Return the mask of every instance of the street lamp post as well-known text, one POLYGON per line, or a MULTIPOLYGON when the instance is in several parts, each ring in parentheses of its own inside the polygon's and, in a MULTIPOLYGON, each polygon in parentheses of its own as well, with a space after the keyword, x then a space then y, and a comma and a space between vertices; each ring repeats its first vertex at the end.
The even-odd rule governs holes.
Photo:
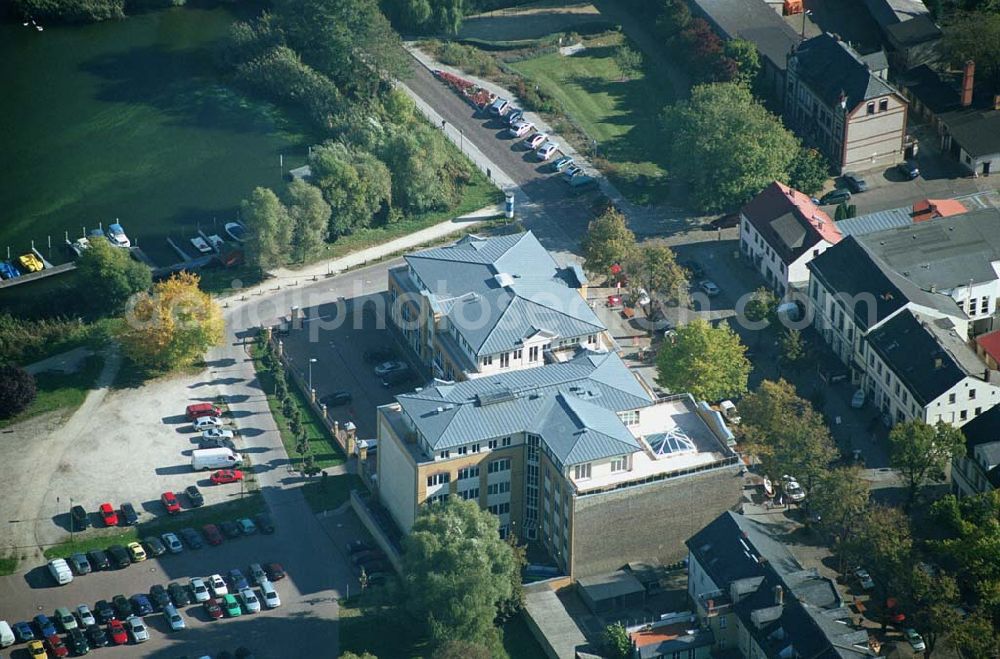
POLYGON ((71 541, 72 544, 74 536, 75 528, 75 521, 73 518, 72 510, 73 508, 73 498, 71 497, 69 498, 70 512, 70 519, 71 541))
POLYGON ((313 389, 312 374, 312 365, 318 361, 316 358, 309 358, 309 389, 311 393, 313 389))

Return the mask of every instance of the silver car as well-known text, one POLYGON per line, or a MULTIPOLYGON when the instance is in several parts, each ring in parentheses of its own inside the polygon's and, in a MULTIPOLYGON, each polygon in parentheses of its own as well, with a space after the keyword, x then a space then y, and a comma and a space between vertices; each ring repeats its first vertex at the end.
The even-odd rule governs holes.
POLYGON ((194 600, 199 603, 201 603, 211 599, 211 594, 203 579, 195 577, 197 578, 191 578, 189 584, 194 596, 194 600))
POLYGON ((249 613, 258 613, 261 609, 260 601, 256 596, 253 590, 249 588, 246 588, 239 591, 240 600, 241 600, 244 607, 249 613))
POLYGON ((172 604, 168 604, 163 609, 164 616, 170 625, 172 631, 180 631, 186 629, 186 623, 180 615, 176 607, 172 604))
POLYGON ((181 553, 184 548, 177 535, 171 532, 167 532, 161 536, 161 540, 166 546, 170 553, 177 554, 181 553))
POLYGON ((125 622, 128 629, 135 643, 142 643, 149 640, 149 634, 142 618, 138 616, 129 616, 125 622))
POLYGON ((93 614, 87 605, 81 604, 76 609, 76 613, 84 628, 97 624, 93 614))

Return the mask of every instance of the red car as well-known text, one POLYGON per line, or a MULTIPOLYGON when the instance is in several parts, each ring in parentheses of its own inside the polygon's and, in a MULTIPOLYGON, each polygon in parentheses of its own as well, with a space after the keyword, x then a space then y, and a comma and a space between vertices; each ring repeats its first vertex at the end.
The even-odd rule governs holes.
POLYGON ((221 416, 221 410, 215 406, 209 403, 199 403, 186 406, 186 415, 185 415, 188 421, 193 421, 198 418, 208 416, 212 416, 217 417, 221 416))
POLYGON ((111 527, 117 526, 118 522, 117 512, 116 511, 111 504, 106 502, 101 504, 99 508, 99 511, 106 526, 111 527))
POLYGON ((108 633, 115 645, 122 645, 128 643, 128 636, 126 631, 122 622, 116 619, 112 619, 108 624, 108 633))
POLYGON ((49 653, 56 657, 67 657, 69 654, 69 650, 58 635, 52 635, 47 637, 45 642, 49 653))
POLYGON ((217 471, 212 474, 210 479, 213 484, 224 484, 237 482, 243 480, 243 472, 240 470, 225 469, 217 471))
POLYGON ((215 546, 221 544, 224 540, 223 536, 219 528, 214 524, 207 524, 202 527, 202 530, 209 544, 215 546))
POLYGON ((181 508, 180 503, 172 491, 166 491, 161 496, 161 500, 168 513, 172 515, 180 512, 181 508))
POLYGON ((216 599, 212 598, 204 602, 204 609, 209 616, 214 619, 219 619, 223 617, 223 612, 221 607, 216 599))

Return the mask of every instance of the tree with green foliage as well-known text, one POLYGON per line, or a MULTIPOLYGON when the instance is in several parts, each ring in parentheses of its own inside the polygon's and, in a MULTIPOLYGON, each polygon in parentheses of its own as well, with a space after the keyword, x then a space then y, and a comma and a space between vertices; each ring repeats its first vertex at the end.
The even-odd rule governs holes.
POLYGON ((931 511, 938 528, 946 534, 945 538, 929 540, 928 544, 943 565, 954 571, 959 577, 962 589, 976 605, 989 609, 1000 615, 1000 552, 996 551, 1000 544, 1000 490, 993 490, 986 493, 959 499, 953 495, 948 495, 933 504, 931 511))
POLYGON ((976 80, 991 80, 995 93, 1000 93, 1000 50, 997 46, 1000 42, 1000 11, 959 11, 944 26, 943 45, 954 65, 961 66, 967 61, 974 61, 976 66, 976 80))
POLYGON ((972 659, 985 659, 1000 656, 1000 630, 993 623, 986 612, 980 610, 972 613, 959 621, 952 630, 947 639, 948 645, 958 650, 960 656, 972 659))
POLYGON ((781 363, 789 366, 792 370, 797 372, 802 365, 806 357, 806 345, 799 330, 791 328, 786 328, 780 340, 781 356, 780 354, 781 363))
POLYGON ((800 147, 789 166, 787 184, 791 187, 809 195, 815 194, 821 191, 829 178, 829 164, 825 157, 816 149, 812 148, 800 147))
POLYGON ((716 401, 741 395, 746 391, 750 368, 750 364, 745 354, 746 350, 739 337, 725 322, 715 327, 700 318, 678 328, 673 341, 662 344, 657 357, 657 383, 672 393, 691 393, 697 400, 716 401))
POLYGON ((694 86, 690 97, 666 109, 663 116, 666 133, 673 138, 669 146, 673 173, 688 183, 693 204, 701 211, 718 211, 736 207, 746 202, 775 180, 786 180, 789 167, 798 151, 798 141, 782 124, 780 120, 757 102, 748 87, 735 83, 717 83, 694 86))
POLYGON ((434 654, 434 659, 490 659, 494 656, 491 652, 489 647, 473 642, 462 640, 450 640, 441 645, 434 654))
POLYGON ((1 364, 0 369, 0 419, 8 419, 22 412, 35 400, 37 393, 35 378, 23 368, 15 364, 1 364))
POLYGON ((911 565, 905 574, 903 597, 911 614, 908 622, 921 634, 925 642, 924 657, 930 657, 941 639, 959 626, 961 618, 956 609, 959 599, 959 591, 953 576, 935 569, 927 569, 926 565, 911 565))
POLYGON ((905 584, 905 574, 913 564, 913 542, 910 519, 901 509, 871 502, 865 514, 857 518, 854 532, 845 542, 838 546, 842 559, 862 564, 878 575, 883 581, 883 587, 886 592, 900 592, 905 584))
POLYGON ((497 517, 479 507, 477 503, 452 496, 445 501, 422 507, 404 544, 402 577, 407 610, 424 624, 435 649, 454 639, 488 647, 491 652, 502 656, 503 652, 499 630, 494 623, 499 610, 514 594, 512 587, 517 562, 509 544, 499 537, 497 517))
POLYGON ((116 333, 124 353, 135 365, 156 371, 166 372, 191 366, 201 360, 207 350, 221 344, 224 332, 224 323, 219 305, 212 297, 199 288, 200 278, 195 274, 181 272, 153 285, 152 291, 138 294, 125 315, 123 324, 116 333))
POLYGON ((912 420, 895 425, 889 433, 890 453, 890 466, 899 471, 908 489, 908 506, 914 502, 920 487, 930 478, 942 479, 951 460, 966 455, 965 439, 962 431, 940 420, 933 426, 920 420, 912 420))
POLYGON ((798 396, 794 386, 782 379, 776 381, 764 380, 757 390, 744 397, 740 404, 741 424, 738 431, 746 444, 745 452, 753 454, 760 462, 762 473, 774 478, 789 474, 805 484, 810 491, 838 454, 836 447, 822 416, 804 399, 798 396))
POLYGON ((340 654, 339 659, 378 659, 377 656, 367 651, 360 654, 351 651, 347 651, 340 654))
POLYGON ((735 62, 737 71, 732 81, 748 87, 752 86, 760 71, 761 67, 760 55, 754 43, 743 38, 735 38, 724 43, 723 54, 735 62))
POLYGON ((673 250, 663 243, 644 243, 633 248, 626 256, 624 266, 632 288, 644 288, 651 297, 656 295, 679 304, 686 304, 688 300, 688 290, 689 284, 686 270, 678 264, 673 250))
POLYGON ((586 233, 583 237, 582 244, 585 268, 592 273, 608 276, 613 265, 623 264, 635 248, 636 240, 625 217, 617 208, 610 206, 604 213, 590 222, 586 233))
POLYGON ((313 149, 310 162, 313 173, 313 179, 332 209, 330 220, 329 235, 335 237, 348 234, 357 229, 369 226, 374 216, 392 202, 392 178, 387 167, 370 153, 351 149, 339 142, 330 141, 313 149))
POLYGON ((423 122, 413 125, 392 130, 378 147, 378 155, 392 173, 392 197, 394 205, 409 213, 421 213, 446 209, 454 205, 460 199, 462 187, 471 180, 472 173, 467 159, 457 158, 447 148, 439 133, 423 122))
POLYGON ((857 531, 858 526, 868 507, 870 492, 869 483, 862 479, 860 466, 846 466, 823 472, 819 477, 814 487, 809 493, 809 501, 810 511, 820 515, 820 526, 833 540, 833 553, 841 558, 840 572, 846 572, 844 547, 848 545, 857 531))
POLYGON ((246 228, 245 257, 248 264, 264 270, 286 264, 290 254, 293 229, 287 209, 274 192, 268 188, 256 187, 248 199, 243 200, 241 207, 241 219, 246 228))
POLYGON ((68 23, 86 23, 110 20, 119 20, 125 18, 125 0, 12 0, 11 5, 16 12, 26 20, 34 19, 44 24, 53 21, 68 23))
POLYGON ((290 182, 285 194, 285 201, 289 219, 293 228, 290 255, 294 261, 302 262, 318 251, 324 244, 328 235, 331 208, 324 199, 321 190, 299 179, 290 182))
POLYGON ((765 327, 774 320, 779 301, 777 297, 771 289, 761 286, 753 292, 744 305, 742 312, 746 320, 759 327, 754 328, 755 334, 755 342, 759 344, 765 327))
POLYGON ((661 0, 656 19, 656 29, 659 35, 666 40, 671 40, 680 32, 687 28, 693 18, 685 0, 661 0))
POLYGON ((607 654, 610 659, 630 659, 633 655, 632 641, 627 631, 621 621, 605 626, 603 633, 604 648, 607 654))
POLYGON ((128 250, 113 246, 107 240, 94 240, 77 261, 77 290, 80 297, 94 313, 101 315, 121 313, 127 305, 130 298, 137 293, 148 290, 152 285, 152 276, 150 268, 143 263, 131 258, 128 250))
POLYGON ((619 71, 622 81, 636 77, 641 72, 643 60, 642 54, 638 51, 632 48, 626 43, 622 43, 615 49, 614 56, 614 62, 619 71))

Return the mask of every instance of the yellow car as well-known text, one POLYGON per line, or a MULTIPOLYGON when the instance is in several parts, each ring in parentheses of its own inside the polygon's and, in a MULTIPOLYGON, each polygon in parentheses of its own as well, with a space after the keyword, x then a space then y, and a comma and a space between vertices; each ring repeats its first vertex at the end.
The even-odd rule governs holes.
POLYGON ((131 542, 127 546, 132 562, 140 562, 146 560, 147 556, 141 544, 137 542, 131 542))
POLYGON ((29 642, 28 647, 29 655, 32 657, 46 657, 48 656, 43 644, 41 640, 34 640, 29 642))
POLYGON ((32 253, 27 253, 20 256, 18 260, 19 263, 26 272, 34 272, 41 271, 44 266, 40 259, 32 253))

